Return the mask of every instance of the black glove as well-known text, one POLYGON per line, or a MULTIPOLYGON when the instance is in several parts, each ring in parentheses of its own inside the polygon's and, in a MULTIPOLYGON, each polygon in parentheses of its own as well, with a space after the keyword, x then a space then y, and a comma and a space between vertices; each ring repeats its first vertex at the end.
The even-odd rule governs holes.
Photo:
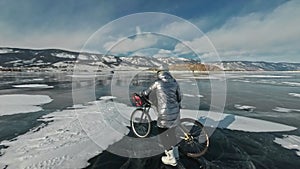
POLYGON ((143 90, 141 93, 142 96, 147 97, 150 95, 146 94, 147 93, 146 90, 143 90))
POLYGON ((141 91, 139 95, 143 97, 144 97, 144 91, 141 91))

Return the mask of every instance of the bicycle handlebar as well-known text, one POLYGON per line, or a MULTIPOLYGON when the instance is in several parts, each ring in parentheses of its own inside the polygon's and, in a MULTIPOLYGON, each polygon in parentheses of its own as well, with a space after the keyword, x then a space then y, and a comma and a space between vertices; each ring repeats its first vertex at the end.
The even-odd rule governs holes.
POLYGON ((135 93, 133 94, 141 98, 142 100, 142 102, 144 102, 143 106, 149 105, 150 107, 152 104, 152 102, 147 98, 148 97, 142 94, 135 93))

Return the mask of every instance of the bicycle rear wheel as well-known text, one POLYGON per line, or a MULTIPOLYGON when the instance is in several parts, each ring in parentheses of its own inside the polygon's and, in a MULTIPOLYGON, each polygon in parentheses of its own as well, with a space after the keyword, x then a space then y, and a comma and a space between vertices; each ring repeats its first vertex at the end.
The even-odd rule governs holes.
POLYGON ((209 143, 209 137, 202 124, 196 120, 188 118, 184 118, 180 120, 180 124, 177 129, 176 132, 176 136, 181 139, 182 139, 179 144, 179 149, 181 152, 189 157, 197 158, 205 154, 208 149, 209 143))
POLYGON ((143 138, 148 136, 150 132, 151 128, 151 119, 149 114, 147 113, 142 109, 137 109, 132 113, 131 118, 131 127, 134 133, 137 137, 143 138))

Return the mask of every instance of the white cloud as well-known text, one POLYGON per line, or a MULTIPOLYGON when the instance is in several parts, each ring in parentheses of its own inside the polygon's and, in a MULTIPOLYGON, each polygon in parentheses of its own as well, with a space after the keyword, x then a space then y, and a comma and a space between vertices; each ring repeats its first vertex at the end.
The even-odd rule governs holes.
POLYGON ((166 57, 175 56, 175 55, 172 51, 163 49, 160 49, 157 54, 156 54, 152 57, 166 57))
POLYGON ((154 35, 150 34, 146 33, 148 34, 137 35, 136 37, 132 38, 124 38, 117 40, 119 41, 114 41, 108 42, 104 44, 104 48, 111 53, 123 53, 136 51, 144 48, 148 48, 156 44, 158 40, 158 37, 154 35))
POLYGON ((160 34, 171 36, 171 37, 177 39, 175 40, 180 40, 185 39, 183 40, 191 39, 191 40, 195 38, 195 36, 197 36, 201 37, 203 34, 199 28, 192 24, 186 21, 175 21, 171 23, 166 25, 160 30, 159 31, 160 34))
POLYGON ((157 54, 160 49, 156 48, 143 48, 145 49, 138 50, 130 54, 132 55, 129 56, 152 56, 156 54, 157 54))
POLYGON ((91 36, 92 32, 84 31, 66 32, 64 31, 50 32, 37 32, 27 35, 22 36, 18 35, 16 35, 11 32, 5 31, 7 32, 0 32, 1 39, 0 40, 0 46, 16 47, 31 48, 56 48, 80 51, 81 48, 88 39, 91 36))
MULTIPOLYGON (((218 51, 220 55, 226 57, 232 55, 243 55, 247 57, 258 57, 262 54, 271 55, 269 56, 286 54, 287 59, 291 53, 299 55, 300 51, 300 1, 290 1, 280 6, 273 11, 267 14, 253 13, 243 17, 235 17, 225 23, 221 28, 211 31, 206 34, 218 51)), ((202 56, 208 57, 211 56, 211 57, 215 56, 214 49, 206 38, 205 36, 204 37, 193 39, 195 40, 183 42, 199 53, 206 53, 202 56)), ((174 51, 185 53, 190 51, 181 44, 177 44, 174 51)))
MULTIPOLYGON (((225 51, 218 51, 218 53, 214 52, 205 52, 202 54, 200 54, 200 58, 204 61, 216 61, 218 60, 214 58, 221 57, 223 62, 223 60, 239 60, 246 56, 249 57, 255 57, 255 55, 250 53, 246 51, 240 50, 227 50, 225 51)), ((250 58, 249 58, 247 59, 254 60, 250 58)))
POLYGON ((199 53, 208 52, 212 52, 214 51, 214 47, 213 44, 211 44, 210 40, 205 36, 200 37, 202 38, 197 38, 191 41, 185 41, 181 43, 178 43, 175 47, 174 51, 175 51, 179 53, 183 54, 192 53, 190 52, 195 51, 199 53))
POLYGON ((170 57, 170 56, 174 57, 179 56, 171 50, 162 49, 156 48, 147 48, 145 49, 139 50, 135 52, 132 53, 131 56, 143 56, 158 57, 158 58, 165 57, 170 57))
POLYGON ((266 15, 258 14, 251 14, 247 16, 238 18, 234 18, 226 23, 224 26, 217 30, 207 34, 214 43, 218 49, 242 49, 250 51, 265 52, 270 50, 275 52, 284 50, 288 50, 292 49, 297 50, 300 43, 299 36, 300 38, 300 13, 299 9, 300 5, 299 1, 291 1, 279 7, 272 12, 266 15))

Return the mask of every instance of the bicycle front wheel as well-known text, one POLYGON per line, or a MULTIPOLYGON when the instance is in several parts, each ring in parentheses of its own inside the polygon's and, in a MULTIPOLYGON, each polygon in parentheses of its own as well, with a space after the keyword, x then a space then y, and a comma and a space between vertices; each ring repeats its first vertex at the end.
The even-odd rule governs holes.
POLYGON ((198 121, 193 119, 188 118, 184 118, 180 120, 180 124, 177 129, 176 132, 177 137, 181 139, 179 146, 179 148, 181 152, 189 157, 197 158, 205 154, 208 149, 209 143, 209 138, 207 133, 202 124, 198 121))
POLYGON ((137 137, 144 138, 148 136, 150 132, 151 128, 151 119, 149 114, 147 113, 142 109, 137 109, 132 113, 131 118, 131 127, 134 133, 137 137))

